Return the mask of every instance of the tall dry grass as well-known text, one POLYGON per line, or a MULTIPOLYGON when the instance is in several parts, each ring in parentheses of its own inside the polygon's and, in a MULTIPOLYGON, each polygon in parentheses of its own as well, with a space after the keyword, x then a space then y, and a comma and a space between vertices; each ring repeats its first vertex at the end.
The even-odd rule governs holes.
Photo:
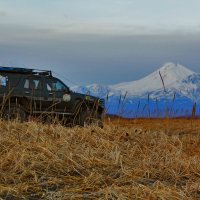
POLYGON ((170 121, 155 121, 147 120, 125 121, 117 119, 117 124, 114 120, 106 124, 104 129, 96 127, 80 128, 76 127, 71 129, 58 125, 54 126, 31 122, 22 124, 13 122, 6 122, 0 121, 0 197, 3 199, 178 199, 200 199, 200 132, 196 125, 196 120, 192 125, 189 121, 186 129, 186 122, 181 120, 173 126, 170 126, 170 121), (185 127, 185 131, 181 132, 181 128, 185 127), (178 124, 179 129, 175 129, 178 124), (165 130, 168 125, 168 131, 165 130))

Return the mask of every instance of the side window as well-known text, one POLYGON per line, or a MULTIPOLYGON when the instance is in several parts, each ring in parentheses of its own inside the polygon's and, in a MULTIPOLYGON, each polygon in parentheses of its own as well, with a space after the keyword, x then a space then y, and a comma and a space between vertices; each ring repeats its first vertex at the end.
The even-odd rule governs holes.
POLYGON ((25 89, 29 89, 30 87, 30 83, 29 79, 25 79, 24 86, 25 89))
POLYGON ((48 82, 47 84, 47 89, 48 91, 52 91, 52 87, 48 82))
POLYGON ((40 79, 32 79, 34 80, 29 79, 25 79, 24 84, 24 89, 29 89, 38 90, 42 89, 42 83, 40 79))
POLYGON ((6 87, 7 86, 8 78, 7 76, 0 75, 0 86, 2 86, 6 87))
POLYGON ((65 85, 60 82, 61 81, 57 81, 53 83, 53 89, 56 91, 62 91, 66 90, 66 89, 65 85))
POLYGON ((32 81, 33 87, 33 89, 38 90, 42 88, 41 80, 35 79, 32 81))
POLYGON ((47 85, 47 90, 50 91, 54 91, 58 92, 61 91, 65 91, 69 89, 63 84, 63 83, 58 80, 48 80, 47 83, 46 87, 47 85))

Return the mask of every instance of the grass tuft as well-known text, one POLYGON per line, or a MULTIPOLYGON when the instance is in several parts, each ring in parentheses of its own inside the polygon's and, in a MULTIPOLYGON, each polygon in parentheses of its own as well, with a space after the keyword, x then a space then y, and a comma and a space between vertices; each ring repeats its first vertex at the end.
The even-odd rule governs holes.
POLYGON ((149 119, 145 120, 118 120, 106 124, 104 129, 96 127, 80 128, 76 127, 72 128, 68 128, 58 125, 46 125, 34 122, 23 123, 7 122, 0 121, 1 132, 0 135, 0 197, 3 199, 196 199, 200 198, 200 137, 199 120, 194 120, 191 126, 190 120, 153 120, 149 119))

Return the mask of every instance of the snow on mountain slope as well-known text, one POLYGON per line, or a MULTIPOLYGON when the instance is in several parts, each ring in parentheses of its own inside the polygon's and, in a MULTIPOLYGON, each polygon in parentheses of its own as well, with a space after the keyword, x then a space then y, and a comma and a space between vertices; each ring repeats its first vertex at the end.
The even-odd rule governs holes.
MULTIPOLYGON (((183 80, 189 76, 194 74, 196 73, 179 64, 170 63, 166 63, 165 65, 151 74, 139 80, 130 82, 122 83, 110 86, 111 89, 121 91, 127 91, 129 95, 138 96, 142 95, 147 92, 150 92, 163 89, 161 78, 159 74, 159 71, 161 74, 166 88, 173 88, 178 90, 181 86, 183 80)), ((195 85, 191 84, 189 86, 191 89, 195 88, 195 85)))
POLYGON ((163 92, 163 86, 161 78, 159 72, 160 72, 163 79, 168 96, 172 95, 176 92, 183 96, 188 96, 193 97, 191 91, 197 90, 200 86, 200 75, 194 72, 179 64, 170 63, 166 63, 159 69, 147 76, 139 80, 112 85, 105 86, 103 85, 94 84, 86 86, 82 86, 78 87, 78 86, 72 88, 72 90, 77 91, 83 93, 89 93, 93 95, 101 97, 105 97, 109 92, 109 96, 118 96, 127 92, 127 97, 131 98, 136 97, 143 97, 149 94, 153 97, 163 97, 164 93, 163 92))
POLYGON ((107 99, 106 104, 106 108, 107 112, 111 114, 115 114, 127 117, 164 117, 166 114, 166 110, 169 109, 170 115, 174 117, 178 116, 190 116, 193 109, 194 102, 198 103, 197 110, 199 116, 200 114, 200 74, 194 72, 179 64, 170 63, 166 63, 159 69, 147 76, 139 80, 112 85, 105 86, 94 84, 86 86, 76 87, 72 88, 72 90, 82 93, 86 93, 103 98, 107 99), (126 98, 119 104, 121 97, 121 93, 123 95, 127 92, 126 98), (164 81, 165 86, 166 90, 164 91, 162 81, 159 72, 160 72, 164 81), (109 98, 106 98, 108 94, 109 94, 109 98), (150 97, 148 101, 148 96, 150 97))
POLYGON ((109 86, 99 85, 95 83, 96 84, 92 84, 87 86, 77 86, 71 87, 71 90, 74 91, 79 92, 85 94, 89 94, 100 97, 106 97, 110 90, 110 87, 109 86))

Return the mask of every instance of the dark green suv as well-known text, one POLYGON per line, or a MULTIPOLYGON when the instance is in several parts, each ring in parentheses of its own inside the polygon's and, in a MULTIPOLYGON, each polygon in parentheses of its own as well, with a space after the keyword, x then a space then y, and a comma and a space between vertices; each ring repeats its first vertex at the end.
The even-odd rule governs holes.
POLYGON ((0 94, 1 112, 1 116, 5 119, 18 119, 21 121, 25 121, 29 118, 35 117, 43 121, 48 121, 52 120, 61 122, 65 124, 79 125, 82 126, 93 124, 95 124, 99 126, 103 125, 102 121, 104 113, 104 100, 93 96, 76 93, 70 90, 62 81, 57 78, 53 76, 51 71, 39 70, 24 68, 0 67, 0 94))

